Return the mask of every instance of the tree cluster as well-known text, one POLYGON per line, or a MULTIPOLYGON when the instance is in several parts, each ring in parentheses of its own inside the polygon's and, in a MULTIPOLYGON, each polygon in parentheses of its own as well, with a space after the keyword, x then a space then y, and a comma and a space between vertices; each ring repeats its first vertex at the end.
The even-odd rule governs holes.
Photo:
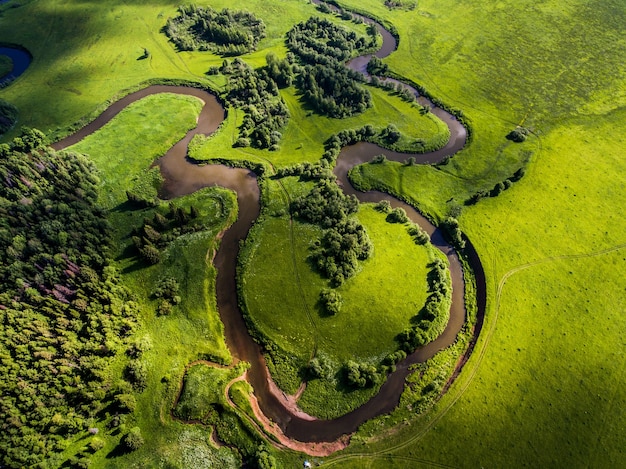
POLYGON ((326 379, 330 379, 332 376, 332 365, 328 359, 323 356, 316 356, 308 363, 307 370, 309 377, 313 378, 326 379))
POLYGON ((345 365, 344 369, 347 383, 351 386, 361 388, 369 387, 380 383, 382 379, 382 376, 379 372, 376 366, 368 364, 354 362, 356 361, 349 360, 345 365))
POLYGON ((310 257, 314 265, 332 281, 333 285, 338 286, 357 272, 358 266, 358 261, 367 259, 372 251, 372 245, 363 226, 356 219, 348 217, 358 211, 358 200, 353 196, 346 196, 332 180, 324 179, 319 182, 307 195, 294 200, 291 205, 292 214, 308 222, 318 224, 325 229, 321 239, 316 242, 310 257))
POLYGON ((387 75, 389 71, 388 65, 384 63, 381 59, 373 55, 367 65, 367 71, 370 75, 383 76, 387 75))
POLYGON ((445 299, 450 295, 451 287, 446 265, 441 259, 437 259, 431 265, 431 270, 428 275, 428 287, 429 295, 424 306, 417 315, 415 324, 399 334, 398 339, 403 350, 409 353, 433 339, 433 336, 438 333, 437 327, 441 322, 440 318, 442 315, 441 306, 445 299))
POLYGON ((342 64, 358 52, 364 52, 366 48, 374 46, 374 38, 367 39, 336 25, 329 20, 317 17, 311 17, 306 22, 295 25, 287 34, 287 46, 305 66, 300 70, 295 83, 307 101, 321 113, 337 118, 347 117, 363 111, 371 106, 371 94, 358 84, 365 80, 361 74, 345 68, 342 64))
POLYGON ((109 228, 104 211, 97 203, 97 179, 93 165, 82 156, 72 153, 58 154, 51 150, 38 149, 43 142, 42 133, 29 130, 10 144, 0 145, 0 281, 2 285, 0 296, 0 376, 0 465, 11 467, 58 466, 58 454, 66 448, 68 438, 87 429, 89 419, 96 418, 106 405, 115 407, 116 395, 126 393, 113 380, 109 367, 112 357, 124 349, 124 343, 135 327, 137 307, 128 290, 120 284, 118 274, 108 263, 109 228))
POLYGON ((160 315, 168 315, 172 310, 173 306, 179 304, 183 299, 178 295, 179 289, 179 285, 175 278, 168 277, 160 280, 155 289, 152 295, 155 298, 159 299, 159 305, 157 310, 160 315))
POLYGON ((199 211, 192 205, 187 213, 182 207, 177 207, 171 202, 168 210, 163 213, 157 210, 151 219, 144 219, 142 226, 132 233, 132 237, 133 243, 138 253, 143 260, 152 265, 160 262, 161 258, 161 250, 165 249, 171 241, 184 234, 197 231, 204 230, 204 225, 192 222, 199 217, 199 211))
POLYGON ((519 126, 507 134, 506 138, 514 142, 519 143, 524 142, 529 134, 531 133, 530 129, 519 126))
POLYGON ((287 33, 286 43, 288 48, 297 55, 303 64, 328 66, 335 67, 342 64, 355 55, 355 52, 360 52, 369 47, 375 46, 373 42, 368 43, 365 37, 359 36, 354 32, 338 26, 327 19, 318 17, 311 17, 306 22, 297 24, 287 33))
POLYGON ((211 51, 224 56, 235 56, 254 51, 259 41, 265 37, 265 26, 263 21, 249 12, 224 9, 218 12, 209 7, 200 7, 193 5, 180 5, 178 9, 178 17, 168 19, 164 29, 166 34, 179 50, 192 50, 211 51))
POLYGON ((510 177, 494 185, 494 187, 490 190, 483 190, 479 191, 466 200, 465 205, 474 205, 480 200, 487 197, 495 197, 505 190, 509 189, 513 184, 513 183, 518 181, 524 176, 525 172, 524 168, 520 168, 510 177))
MULTIPOLYGON (((239 137, 234 146, 243 147, 250 146, 263 149, 277 150, 282 135, 281 131, 288 121, 289 117, 289 112, 278 90, 278 85, 265 69, 255 70, 239 59, 235 59, 231 65, 226 60, 221 69, 222 73, 229 74, 227 100, 234 105, 243 109, 245 113, 243 121, 239 129, 239 137)), ((276 69, 283 80, 287 80, 288 72, 283 72, 286 68, 283 64, 271 58, 269 60, 272 64, 271 70, 276 69)))
POLYGON ((396 9, 401 9, 407 11, 414 10, 417 5, 417 1, 389 0, 385 0, 384 4, 389 10, 396 9))
POLYGON ((440 227, 452 245, 455 249, 460 250, 464 249, 465 245, 465 241, 463 237, 460 229, 459 224, 457 219, 452 217, 447 217, 440 225, 440 227))
POLYGON ((363 112, 372 105, 371 94, 359 84, 363 81, 363 75, 341 66, 334 67, 319 65, 306 65, 298 76, 295 84, 303 94, 304 98, 320 113, 336 118, 345 118, 363 112))
POLYGON ((333 289, 328 288, 324 288, 320 293, 319 301, 325 313, 329 315, 334 315, 339 313, 343 304, 343 300, 341 294, 337 291, 333 289))

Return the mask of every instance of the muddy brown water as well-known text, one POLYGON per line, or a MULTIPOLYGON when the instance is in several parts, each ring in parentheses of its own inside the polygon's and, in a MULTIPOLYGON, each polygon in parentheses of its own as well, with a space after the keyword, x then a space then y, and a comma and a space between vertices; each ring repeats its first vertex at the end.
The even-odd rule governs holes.
MULTIPOLYGON (((390 152, 370 143, 361 143, 344 148, 338 158, 335 171, 339 184, 347 194, 354 194, 363 202, 376 202, 386 199, 395 207, 403 207, 411 219, 431 235, 431 242, 445 254, 449 260, 453 291, 449 322, 444 331, 436 340, 417 350, 397 365, 395 372, 389 375, 376 396, 354 411, 333 420, 321 420, 296 415, 286 408, 270 388, 271 379, 260 347, 251 338, 238 306, 236 278, 236 267, 240 241, 244 240, 260 212, 259 190, 255 174, 248 170, 217 165, 197 165, 187 158, 188 143, 195 134, 210 134, 216 130, 225 117, 224 109, 214 96, 202 90, 179 86, 156 85, 131 94, 114 103, 90 124, 72 135, 51 146, 58 150, 67 148, 103 126, 128 105, 148 95, 167 92, 195 96, 205 102, 196 127, 157 161, 166 180, 159 195, 166 199, 186 195, 207 186, 218 185, 236 191, 239 208, 238 219, 223 235, 214 263, 217 269, 216 290, 218 310, 224 324, 227 343, 235 358, 252 363, 248 375, 263 413, 279 425, 287 437, 304 442, 334 441, 342 435, 352 433, 365 421, 393 410, 398 404, 411 365, 428 359, 454 342, 465 321, 463 272, 456 252, 444 239, 438 229, 411 207, 387 194, 375 191, 364 193, 355 190, 347 179, 347 172, 353 166, 367 161, 379 154, 385 154, 388 159, 403 161, 412 155, 420 163, 435 163, 453 154, 464 146, 466 136, 465 129, 450 115, 439 109, 434 109, 450 127, 451 139, 445 147, 436 152, 416 155, 390 152)), ((485 288, 484 275, 477 254, 469 243, 470 261, 477 277, 479 320, 474 333, 474 340, 461 363, 467 358, 480 331, 485 303, 485 288)), ((388 33, 384 49, 389 52, 395 50, 395 39, 388 33)))

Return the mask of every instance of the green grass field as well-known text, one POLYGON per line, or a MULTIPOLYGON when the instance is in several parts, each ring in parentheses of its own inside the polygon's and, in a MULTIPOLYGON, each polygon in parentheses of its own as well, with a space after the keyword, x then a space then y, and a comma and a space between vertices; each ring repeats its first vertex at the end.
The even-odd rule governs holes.
MULTIPOLYGON (((472 356, 452 388, 423 416, 410 415, 417 398, 407 391, 396 414, 367 423, 347 450, 324 459, 324 466, 347 467, 619 467, 624 460, 626 414, 620 409, 625 397, 624 329, 626 252, 625 189, 626 66, 623 36, 626 12, 623 2, 570 0, 475 2, 420 0, 415 10, 387 9, 382 0, 340 0, 340 4, 367 11, 394 24, 400 35, 399 49, 384 61, 397 73, 425 86, 434 96, 463 111, 473 129, 473 142, 443 167, 410 167, 397 164, 367 165, 354 171, 362 182, 404 195, 434 220, 460 210, 459 222, 480 253, 488 280, 487 320, 472 356), (503 193, 467 208, 462 203, 471 195, 511 176, 528 160, 526 176, 503 193), (534 131, 527 141, 517 145, 504 138, 518 124, 534 131)), ((159 30, 180 2, 143 2, 113 1, 94 3, 26 0, 17 8, 2 7, 0 42, 21 44, 35 56, 28 71, 0 94, 20 110, 20 123, 57 135, 127 89, 156 78, 203 79, 219 88, 223 79, 203 76, 208 67, 222 63, 222 58, 199 52, 176 53, 159 30), (151 56, 139 61, 145 47, 151 56)), ((203 467, 236 465, 238 460, 228 448, 216 448, 208 439, 209 430, 174 422, 169 414, 187 364, 203 356, 229 361, 216 314, 212 290, 214 270, 205 260, 215 234, 232 218, 233 195, 212 189, 195 197, 212 223, 206 233, 177 242, 159 266, 136 270, 133 258, 119 258, 125 281, 139 297, 145 326, 139 335, 149 336, 153 347, 145 356, 150 368, 149 383, 125 429, 139 424, 148 443, 138 452, 115 458, 107 456, 124 432, 109 438, 106 448, 92 456, 93 467, 203 467), (187 298, 169 317, 156 317, 149 294, 162 275, 178 278, 187 298)), ((374 90, 375 107, 357 118, 336 121, 306 114, 292 88, 282 91, 292 116, 279 152, 231 149, 242 114, 234 109, 216 136, 197 143, 193 157, 269 162, 277 166, 320 159, 324 140, 337 130, 393 122, 410 134, 435 138, 442 128, 393 96, 374 90)), ((129 150, 121 154, 110 136, 94 136, 90 148, 80 146, 101 168, 103 202, 111 208, 123 201, 123 190, 140 182, 139 173, 166 147, 165 140, 177 141, 196 117, 197 103, 161 97, 145 105, 143 116, 137 115, 113 131, 129 150), (180 111, 161 120, 169 105, 181 106, 180 111)), ((284 331, 273 330, 277 341, 306 361, 315 342, 339 356, 329 319, 348 322, 350 302, 355 316, 374 296, 366 262, 361 273, 341 289, 347 304, 337 318, 314 317, 319 334, 297 327, 311 322, 300 314, 299 324, 279 323, 284 331)), ((242 58, 259 67, 269 51, 285 56, 284 32, 316 11, 314 6, 303 0, 231 2, 211 0, 210 6, 250 9, 265 21, 268 33, 256 52, 242 58)), ((278 254, 286 270, 276 273, 270 285, 293 278, 293 265, 318 288, 325 282, 311 273, 303 258, 312 230, 294 223, 297 258, 292 260, 286 218, 266 218, 257 255, 259 274, 269 276, 267 256, 278 254)), ((121 253, 129 241, 123 236, 152 212, 110 212, 121 253)), ((393 236, 397 227, 382 225, 364 207, 359 216, 373 227, 369 236, 393 236)), ((327 390, 310 386, 301 404, 315 410, 327 390)), ((290 296, 290 314, 315 301, 310 288, 302 296, 290 296)), ((285 451, 277 455, 283 467, 301 467, 304 456, 285 451)), ((447 375, 456 355, 448 350, 434 359, 447 375)), ((259 290, 258 308, 283 307, 259 290)), ((373 344, 381 354, 391 345, 390 334, 373 344)), ((407 319, 399 302, 392 318, 399 323, 407 319)), ((67 451, 68 456, 82 444, 78 440, 67 451)), ((377 267, 390 276, 391 264, 377 267)), ((365 346, 353 340, 354 351, 365 346)), ((385 237, 382 248, 393 244, 385 237)))
MULTIPOLYGON (((288 392, 295 393, 301 381, 301 369, 314 355, 326 358, 332 365, 334 375, 349 360, 378 364, 388 354, 398 349, 397 335, 410 325, 410 321, 424 305, 427 294, 427 265, 439 255, 432 246, 416 246, 407 232, 405 225, 387 223, 384 215, 368 205, 361 207, 358 216, 368 232, 375 249, 372 257, 363 263, 361 272, 337 289, 344 301, 341 311, 335 316, 327 316, 318 304, 319 292, 330 283, 313 269, 306 258, 314 240, 320 236, 319 228, 295 221, 291 224, 288 217, 269 217, 254 229, 260 232, 248 260, 248 267, 243 278, 245 300, 252 320, 261 334, 278 347, 280 359, 274 360, 273 367, 278 383, 288 392), (289 311, 288 315, 277 314, 277 311, 289 311)), ((336 417, 355 407, 371 396, 371 391, 347 392, 338 381, 312 380, 299 403, 306 412, 325 418, 336 417)), ((289 180, 284 186, 288 193, 290 188, 289 180)))
POLYGON ((291 118, 284 132, 279 151, 271 152, 249 148, 232 148, 232 144, 236 141, 238 133, 237 128, 243 115, 241 111, 232 112, 218 135, 208 140, 198 137, 191 154, 197 160, 210 160, 217 155, 221 158, 259 162, 268 162, 277 167, 290 165, 303 161, 316 162, 320 159, 324 151, 323 143, 330 137, 344 129, 357 129, 366 124, 372 124, 378 131, 389 125, 389 115, 398 116, 394 123, 408 140, 418 138, 424 139, 426 145, 439 146, 441 139, 446 142, 449 134, 447 127, 433 114, 420 115, 418 106, 406 102, 394 95, 377 88, 369 87, 373 100, 373 107, 362 114, 344 119, 335 119, 314 114, 303 107, 295 88, 291 87, 280 92, 288 107, 291 118))

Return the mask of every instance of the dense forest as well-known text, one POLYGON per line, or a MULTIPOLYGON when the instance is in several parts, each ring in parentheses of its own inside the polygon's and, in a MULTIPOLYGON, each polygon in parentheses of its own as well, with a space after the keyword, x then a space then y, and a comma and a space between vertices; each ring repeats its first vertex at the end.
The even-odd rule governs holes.
MULTIPOLYGON (((53 466, 59 464, 58 453, 64 449, 72 435, 82 431, 89 435, 87 452, 99 449, 103 444, 94 426, 96 416, 123 414, 134 407, 133 389, 141 390, 144 378, 141 363, 133 360, 125 381, 111 373, 110 364, 114 356, 125 349, 125 342, 135 327, 136 306, 128 290, 121 285, 116 270, 108 264, 107 251, 109 226, 104 211, 97 203, 97 179, 95 167, 83 156, 73 153, 58 153, 43 147, 44 137, 39 131, 26 129, 12 143, 0 145, 0 281, 2 285, 0 296, 0 410, 0 465, 7 467, 35 466, 45 460, 53 466)), ((77 457, 77 466, 88 466, 87 453, 77 457)))
POLYGON ((338 26, 326 19, 311 16, 306 22, 295 25, 287 34, 286 44, 304 66, 300 70, 295 83, 306 101, 322 114, 337 118, 343 118, 362 112, 372 105, 370 92, 360 85, 365 79, 361 74, 347 69, 343 64, 349 59, 374 47, 376 42, 376 29, 369 38, 358 35, 354 32, 338 26))

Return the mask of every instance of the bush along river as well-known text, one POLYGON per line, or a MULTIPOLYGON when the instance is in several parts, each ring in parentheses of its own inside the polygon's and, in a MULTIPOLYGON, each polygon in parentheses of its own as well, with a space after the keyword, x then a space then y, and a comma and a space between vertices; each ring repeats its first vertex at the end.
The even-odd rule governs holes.
MULTIPOLYGON (((436 163, 460 150, 466 142, 466 129, 450 114, 433 106, 433 110, 449 127, 451 136, 447 145, 438 151, 421 154, 394 153, 369 143, 360 143, 346 147, 340 152, 334 171, 340 185, 346 194, 355 194, 361 202, 376 202, 387 199, 392 206, 404 208, 411 220, 419 224, 431 237, 431 242, 445 254, 449 260, 453 292, 449 321, 443 333, 434 341, 416 350, 396 366, 396 371, 388 375, 376 396, 354 411, 333 420, 319 420, 298 410, 294 403, 289 401, 273 382, 265 363, 261 349, 251 338, 238 306, 237 295, 236 268, 240 242, 245 239, 250 228, 260 214, 260 194, 256 175, 249 170, 218 165, 196 165, 187 158, 187 146, 195 134, 209 135, 217 129, 225 116, 224 109, 215 96, 203 90, 182 86, 155 85, 135 92, 114 103, 89 125, 51 146, 57 150, 67 148, 103 126, 128 105, 150 94, 167 92, 195 96, 204 102, 197 126, 157 161, 165 180, 159 195, 165 199, 186 195, 208 186, 217 185, 236 191, 239 208, 239 218, 223 235, 214 263, 217 269, 216 292, 219 314, 224 324, 227 343, 236 359, 246 361, 252 364, 246 378, 254 388, 254 406, 260 408, 259 420, 266 423, 265 429, 275 435, 286 446, 315 455, 324 455, 345 447, 351 434, 365 421, 393 410, 398 404, 411 365, 426 361, 439 351, 453 344, 466 319, 463 271, 458 255, 439 230, 410 206, 385 193, 373 191, 363 193, 354 189, 347 178, 349 169, 384 153, 389 160, 403 161, 412 156, 420 163, 436 163)), ((471 343, 461 360, 453 378, 460 372, 460 368, 467 359, 480 332, 485 309, 485 282, 483 270, 473 246, 466 240, 466 254, 476 279, 478 317, 471 343)), ((379 57, 394 51, 396 43, 392 35, 386 32, 379 57)), ((348 64, 355 69, 363 68, 363 59, 359 58, 348 64)), ((422 105, 433 105, 420 97, 422 105)), ((378 23, 379 30, 385 31, 378 23)))

